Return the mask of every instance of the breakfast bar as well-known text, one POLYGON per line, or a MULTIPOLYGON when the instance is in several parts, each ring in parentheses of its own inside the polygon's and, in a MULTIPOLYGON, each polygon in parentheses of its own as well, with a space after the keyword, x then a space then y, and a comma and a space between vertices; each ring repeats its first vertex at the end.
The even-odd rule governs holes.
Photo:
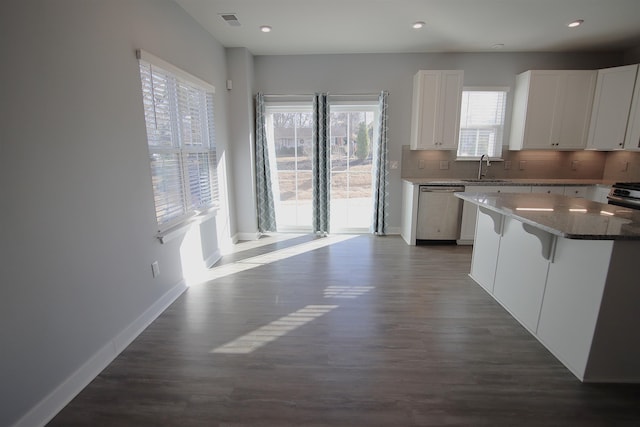
POLYGON ((460 192, 455 196, 478 206, 477 224, 470 276, 479 284, 577 377, 584 382, 640 383, 640 282, 635 265, 640 254, 640 211, 581 199, 551 194, 516 194, 460 192))

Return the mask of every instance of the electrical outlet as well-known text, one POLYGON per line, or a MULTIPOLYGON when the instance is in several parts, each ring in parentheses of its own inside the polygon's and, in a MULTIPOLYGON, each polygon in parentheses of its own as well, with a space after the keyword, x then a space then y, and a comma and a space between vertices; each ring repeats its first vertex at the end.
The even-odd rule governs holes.
POLYGON ((509 160, 505 161, 504 162, 504 170, 510 170, 511 168, 511 161, 509 160))
POLYGON ((627 172, 628 170, 628 168, 629 162, 625 161, 623 162, 622 163, 621 168, 621 172, 627 172))
POLYGON ((526 166, 526 161, 522 160, 520 161, 519 162, 519 170, 525 170, 526 166))
POLYGON ((152 275, 154 278, 158 277, 160 273, 158 261, 154 261, 151 265, 152 275))
POLYGON ((575 170, 574 171, 578 169, 579 161, 577 160, 573 160, 571 163, 571 170, 575 170))
POLYGON ((440 161, 439 169, 442 170, 448 170, 449 168, 449 161, 443 160, 445 161, 440 161))
POLYGON ((420 159, 418 163, 418 168, 420 169, 424 169, 425 165, 425 161, 424 159, 420 159))

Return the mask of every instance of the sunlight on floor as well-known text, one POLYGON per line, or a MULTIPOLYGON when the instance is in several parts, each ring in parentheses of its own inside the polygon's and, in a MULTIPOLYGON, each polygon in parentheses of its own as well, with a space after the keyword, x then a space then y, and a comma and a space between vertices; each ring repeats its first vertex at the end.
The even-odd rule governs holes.
POLYGON ((242 354, 248 354, 268 343, 275 340, 309 322, 328 313, 338 307, 337 305, 308 305, 302 309, 283 317, 217 348, 211 350, 211 353, 242 354))
POLYGON ((324 238, 321 238, 308 242, 254 257, 249 258, 232 263, 212 268, 197 278, 202 281, 209 281, 224 277, 278 261, 307 252, 357 237, 356 235, 335 235, 324 238))
POLYGON ((272 233, 274 234, 265 235, 256 240, 244 241, 237 243, 222 251, 221 254, 224 255, 232 254, 260 247, 279 242, 289 240, 300 237, 305 236, 305 234, 283 233, 272 233))
POLYGON ((338 298, 347 299, 356 298, 363 295, 376 287, 369 286, 330 286, 324 289, 324 298, 338 298))

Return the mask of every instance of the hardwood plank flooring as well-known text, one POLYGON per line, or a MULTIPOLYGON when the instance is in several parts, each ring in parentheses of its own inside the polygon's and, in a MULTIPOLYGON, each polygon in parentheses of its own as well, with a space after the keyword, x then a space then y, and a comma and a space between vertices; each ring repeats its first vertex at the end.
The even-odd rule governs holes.
POLYGON ((103 372, 48 424, 52 426, 435 426, 542 426, 603 426, 640 425, 640 387, 636 385, 583 385, 510 315, 468 277, 472 248, 453 246, 408 246, 398 237, 360 236, 330 244, 331 240, 306 236, 234 254, 223 259, 218 270, 242 263, 242 270, 190 288, 134 341, 107 369, 103 372), (274 255, 290 253, 295 248, 311 250, 284 258, 274 255))

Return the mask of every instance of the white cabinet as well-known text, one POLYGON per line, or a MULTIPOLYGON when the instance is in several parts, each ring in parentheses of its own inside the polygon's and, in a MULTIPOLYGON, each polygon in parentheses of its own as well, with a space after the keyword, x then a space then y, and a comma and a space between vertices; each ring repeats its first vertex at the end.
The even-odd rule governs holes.
POLYGON ((473 248, 472 263, 470 274, 472 278, 490 293, 493 294, 493 290, 496 270, 496 257, 499 251, 504 216, 492 212, 488 210, 477 212, 477 205, 474 204, 477 214, 477 234, 476 243, 473 248))
MULTIPOLYGON (((613 246, 613 241, 590 241, 559 239, 555 248, 554 263, 550 262, 544 300, 541 308, 537 336, 573 373, 581 378, 586 370, 599 313, 613 246)), ((623 328, 624 324, 617 327, 623 328)))
POLYGON ((579 198, 587 198, 587 197, 589 190, 589 186, 566 186, 563 193, 565 196, 579 198))
POLYGON ((624 145, 624 150, 640 151, 640 73, 638 73, 636 79, 634 92, 627 128, 624 145))
POLYGON ((516 81, 510 139, 510 150, 542 149, 569 150, 583 149, 586 145, 596 79, 596 71, 586 70, 535 70, 522 73, 517 76, 516 81))
POLYGON ((499 255, 497 260, 494 286, 493 291, 495 298, 515 317, 532 332, 536 332, 540 309, 543 298, 549 262, 541 254, 541 246, 539 238, 525 230, 523 222, 504 216, 503 234, 499 244, 499 255))
POLYGON ((588 189, 586 198, 590 200, 602 203, 608 203, 607 197, 611 189, 611 186, 601 185, 595 185, 588 189))
POLYGON ((415 245, 416 241, 417 211, 418 213, 419 186, 407 181, 403 181, 402 190, 402 206, 401 229, 401 236, 408 245, 415 245))
POLYGON ((410 146, 412 150, 456 150, 458 141, 461 101, 463 82, 463 70, 421 70, 414 76, 413 89, 412 117, 410 146))
MULTIPOLYGON (((599 70, 591 119, 587 148, 601 150, 609 150, 620 149, 624 147, 629 116, 637 73, 638 65, 632 65, 599 70)), ((631 140, 628 145, 634 145, 631 140)))
MULTIPOLYGON (((461 223, 460 238, 457 243, 460 245, 470 245, 474 243, 475 232, 476 228, 477 206, 469 202, 465 201, 463 205, 462 219, 461 223)), ((491 192, 506 193, 528 193, 532 191, 530 186, 466 186, 464 191, 471 192, 478 192, 487 193, 491 192)))
POLYGON ((555 194, 564 195, 564 187, 562 186, 532 186, 531 188, 531 192, 534 193, 538 193, 555 194))

